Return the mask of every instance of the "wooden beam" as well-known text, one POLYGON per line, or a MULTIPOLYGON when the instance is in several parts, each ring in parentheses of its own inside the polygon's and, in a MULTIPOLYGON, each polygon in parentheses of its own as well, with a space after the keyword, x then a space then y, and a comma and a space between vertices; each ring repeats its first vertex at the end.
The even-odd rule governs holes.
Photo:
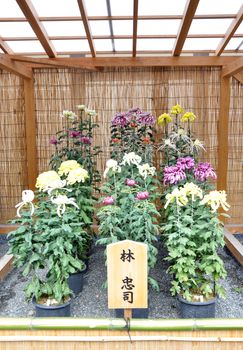
POLYGON ((4 278, 8 273, 11 270, 13 261, 14 260, 13 255, 9 255, 5 254, 4 256, 0 258, 0 280, 3 280, 4 278))
POLYGON ((48 37, 47 33, 43 25, 40 20, 39 21, 38 15, 33 5, 30 0, 16 0, 16 1, 21 9, 32 28, 41 44, 49 57, 56 57, 56 54, 55 49, 48 37))
POLYGON ((241 23, 243 18, 243 4, 237 14, 236 18, 233 20, 226 33, 225 36, 219 44, 215 52, 215 55, 219 56, 223 51, 226 46, 241 23))
POLYGON ((207 57, 202 56, 192 57, 193 56, 187 57, 158 57, 154 56, 150 57, 138 57, 134 58, 130 57, 97 57, 93 58, 89 57, 81 58, 56 58, 52 59, 44 58, 36 58, 26 57, 18 55, 10 55, 11 59, 19 61, 28 62, 38 64, 42 64, 49 65, 54 67, 63 66, 75 66, 75 68, 84 68, 90 69, 93 67, 130 67, 128 66, 137 67, 148 67, 155 66, 159 67, 168 66, 175 66, 179 67, 190 66, 222 66, 226 65, 235 60, 235 57, 231 56, 232 57, 213 57, 215 56, 207 57))
POLYGON ((14 230, 20 225, 14 225, 8 224, 10 225, 6 224, 1 224, 0 227, 0 235, 2 234, 6 234, 13 230, 14 230))
POLYGON ((228 161, 228 133, 229 115, 230 93, 230 78, 221 77, 220 101, 220 108, 218 126, 218 169, 217 190, 227 190, 227 183, 228 161))
POLYGON ((93 58, 94 57, 96 56, 96 52, 95 51, 93 39, 91 34, 91 30, 88 19, 87 14, 86 8, 84 3, 83 0, 77 0, 80 11, 84 26, 87 38, 89 43, 90 49, 93 58))
POLYGON ((241 243, 235 238, 233 234, 229 232, 225 227, 224 229, 224 236, 226 245, 229 250, 241 265, 243 265, 243 247, 241 243))
POLYGON ((243 224, 228 224, 224 226, 229 230, 231 234, 243 234, 243 224))
POLYGON ((239 82, 239 83, 243 85, 243 73, 237 73, 232 76, 239 82))
POLYGON ((138 17, 138 0, 134 0, 133 11, 133 45, 132 56, 135 57, 136 57, 137 45, 137 35, 138 17))
POLYGON ((94 71, 98 71, 101 69, 100 68, 85 66, 85 65, 81 67, 81 66, 77 61, 73 62, 72 59, 64 59, 66 60, 54 59, 36 58, 28 57, 17 55, 10 55, 9 57, 14 61, 19 61, 21 62, 42 64, 42 65, 66 68, 66 67, 75 68, 80 68, 89 70, 94 71))
POLYGON ((222 72, 222 76, 225 77, 229 77, 243 70, 243 57, 240 57, 234 60, 223 68, 222 72))
POLYGON ((25 78, 24 83, 24 89, 25 111, 25 120, 26 142, 27 164, 27 172, 28 186, 30 190, 35 190, 35 186, 37 175, 37 157, 36 134, 36 117, 35 113, 34 90, 34 86, 33 79, 26 80, 25 78))
POLYGON ((183 18, 180 25, 176 41, 173 50, 173 56, 179 56, 181 52, 188 34, 193 18, 200 0, 188 0, 183 14, 183 18))
POLYGON ((0 37, 0 47, 3 51, 4 53, 9 54, 13 54, 13 51, 12 50, 8 45, 3 39, 4 38, 0 37))
POLYGON ((10 59, 4 54, 0 54, 0 68, 6 70, 19 76, 22 78, 24 78, 31 79, 32 75, 32 71, 31 68, 26 67, 24 64, 16 62, 14 62, 10 59))

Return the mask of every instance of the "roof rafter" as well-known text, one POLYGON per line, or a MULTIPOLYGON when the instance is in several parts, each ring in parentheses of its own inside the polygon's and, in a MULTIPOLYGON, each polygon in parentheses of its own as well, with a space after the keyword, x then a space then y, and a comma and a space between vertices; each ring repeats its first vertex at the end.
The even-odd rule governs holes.
POLYGON ((201 0, 188 0, 183 14, 183 18, 180 25, 176 41, 172 52, 173 56, 179 56, 181 52, 188 33, 195 13, 199 2, 201 0))
POLYGON ((21 77, 21 78, 30 79, 32 78, 32 69, 28 67, 27 67, 23 64, 16 62, 14 62, 5 55, 7 54, 0 54, 0 68, 8 71, 17 75, 21 77))
POLYGON ((243 57, 240 57, 236 59, 235 60, 224 67, 223 66, 222 75, 224 77, 229 77, 235 74, 241 72, 239 71, 243 70, 243 57))
POLYGON ((30 0, 16 0, 20 8, 31 26, 37 37, 47 54, 50 58, 56 57, 56 53, 54 47, 50 41, 43 25, 40 21, 38 17, 37 13, 33 5, 30 0))
POLYGON ((83 0, 77 0, 80 11, 84 26, 86 34, 90 48, 90 50, 93 58, 94 57, 96 56, 96 53, 92 36, 91 34, 91 30, 88 19, 86 8, 84 3, 83 0))
POLYGON ((3 51, 4 53, 9 54, 13 54, 13 51, 12 50, 4 40, 0 37, 0 47, 3 51))
POLYGON ((226 46, 241 23, 243 18, 243 4, 237 14, 236 18, 233 20, 226 33, 225 36, 220 43, 217 48, 215 52, 215 55, 219 56, 223 51, 226 46))
POLYGON ((136 57, 137 45, 137 34, 138 16, 138 0, 134 0, 133 11, 133 47, 132 56, 135 57, 136 57))

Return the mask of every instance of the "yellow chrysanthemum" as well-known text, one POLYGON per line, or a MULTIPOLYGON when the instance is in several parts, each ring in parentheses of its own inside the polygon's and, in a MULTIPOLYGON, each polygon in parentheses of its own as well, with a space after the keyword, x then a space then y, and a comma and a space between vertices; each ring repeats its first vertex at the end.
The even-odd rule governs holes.
POLYGON ((50 171, 44 172, 40 174, 37 178, 36 184, 36 188, 37 188, 41 191, 45 191, 48 187, 49 189, 50 184, 54 182, 62 180, 60 178, 60 177, 56 171, 52 170, 50 171))
POLYGON ((81 167, 74 169, 69 171, 69 173, 67 179, 67 183, 68 185, 72 185, 78 182, 85 182, 85 181, 89 176, 87 170, 86 170, 81 167))
POLYGON ((185 190, 182 188, 180 189, 176 188, 172 191, 173 192, 166 195, 166 203, 164 207, 166 209, 170 203, 172 203, 176 201, 176 204, 179 206, 185 206, 188 202, 188 198, 187 198, 185 190))
POLYGON ((76 169, 81 168, 81 165, 75 160, 69 160, 62 162, 58 170, 58 174, 61 175, 65 174, 66 175, 72 170, 76 169))
POLYGON ((181 119, 181 122, 185 122, 189 121, 192 122, 196 119, 196 115, 192 112, 188 112, 184 114, 181 119))
POLYGON ((230 207, 226 200, 227 200, 226 192, 224 191, 219 191, 215 190, 213 191, 212 191, 208 194, 204 196, 204 197, 200 203, 202 205, 206 204, 210 206, 211 206, 212 212, 216 212, 219 207, 222 206, 222 208, 226 211, 228 211, 230 207))
POLYGON ((195 197, 199 197, 201 199, 203 198, 203 194, 201 189, 195 184, 191 182, 192 183, 186 183, 183 187, 187 196, 191 196, 192 197, 192 201, 195 201, 195 197))
POLYGON ((174 115, 181 114, 185 111, 184 110, 179 104, 177 104, 171 108, 171 112, 170 113, 174 115))
POLYGON ((165 125, 171 122, 172 122, 172 118, 169 114, 165 113, 161 115, 160 115, 157 120, 158 125, 165 125))

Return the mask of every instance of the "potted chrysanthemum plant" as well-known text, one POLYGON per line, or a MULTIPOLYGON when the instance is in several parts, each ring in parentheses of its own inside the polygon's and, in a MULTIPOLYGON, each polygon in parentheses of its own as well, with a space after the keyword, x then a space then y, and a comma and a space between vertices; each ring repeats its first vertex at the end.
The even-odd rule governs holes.
POLYGON ((198 162, 199 150, 203 148, 202 143, 192 135, 190 125, 197 117, 191 112, 183 113, 182 108, 178 105, 172 108, 173 113, 160 116, 160 122, 162 118, 166 137, 161 147, 165 151, 162 169, 164 195, 162 199, 164 206, 164 221, 162 225, 167 253, 166 259, 170 262, 169 272, 172 277, 172 284, 171 291, 172 295, 177 295, 180 302, 181 317, 214 317, 216 297, 224 297, 224 290, 219 281, 227 276, 223 262, 218 253, 219 248, 224 246, 224 240, 223 223, 217 210, 221 208, 226 211, 229 209, 225 191, 216 191, 212 182, 217 178, 215 171, 209 163, 198 162), (187 129, 180 125, 187 122, 187 129), (173 124, 168 132, 168 126, 169 122, 173 124))
POLYGON ((119 162, 121 161, 125 153, 133 152, 140 156, 143 162, 152 165, 153 162, 154 140, 153 132, 156 119, 150 112, 143 112, 140 108, 136 107, 131 109, 126 112, 116 113, 113 117, 111 123, 111 138, 110 145, 112 150, 111 153, 111 158, 115 159, 119 162))
POLYGON ((34 194, 32 191, 24 191, 23 194, 22 202, 17 205, 18 209, 17 213, 18 217, 14 222, 20 226, 14 231, 10 232, 9 237, 10 253, 14 255, 16 266, 22 268, 24 277, 30 275, 31 278, 25 289, 27 298, 32 298, 35 304, 37 316, 66 316, 70 315, 70 303, 73 292, 69 281, 70 275, 84 270, 85 266, 84 260, 87 254, 88 242, 88 237, 87 233, 83 228, 83 223, 80 219, 80 208, 78 204, 79 199, 76 193, 79 183, 84 182, 89 174, 75 160, 72 164, 63 162, 57 172, 53 171, 48 171, 43 173, 38 176, 36 186, 38 189, 35 202, 33 204, 34 194))

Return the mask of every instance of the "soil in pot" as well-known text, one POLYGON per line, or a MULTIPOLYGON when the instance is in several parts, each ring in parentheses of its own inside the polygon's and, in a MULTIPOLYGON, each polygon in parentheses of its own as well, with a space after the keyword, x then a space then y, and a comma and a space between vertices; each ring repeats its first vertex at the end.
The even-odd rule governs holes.
POLYGON ((69 287, 73 292, 75 296, 79 294, 83 289, 84 281, 84 275, 87 270, 86 264, 83 269, 83 270, 77 272, 72 274, 68 277, 68 283, 69 287))
POLYGON ((201 302, 199 301, 188 301, 183 298, 180 296, 177 297, 178 301, 181 319, 182 318, 215 318, 215 307, 217 298, 214 298, 210 300, 201 302))
POLYGON ((70 299, 66 302, 63 304, 56 305, 58 304, 52 305, 40 304, 36 302, 35 298, 34 297, 32 301, 35 307, 36 313, 36 317, 69 317, 71 314, 70 306, 71 302, 71 299, 70 299))

